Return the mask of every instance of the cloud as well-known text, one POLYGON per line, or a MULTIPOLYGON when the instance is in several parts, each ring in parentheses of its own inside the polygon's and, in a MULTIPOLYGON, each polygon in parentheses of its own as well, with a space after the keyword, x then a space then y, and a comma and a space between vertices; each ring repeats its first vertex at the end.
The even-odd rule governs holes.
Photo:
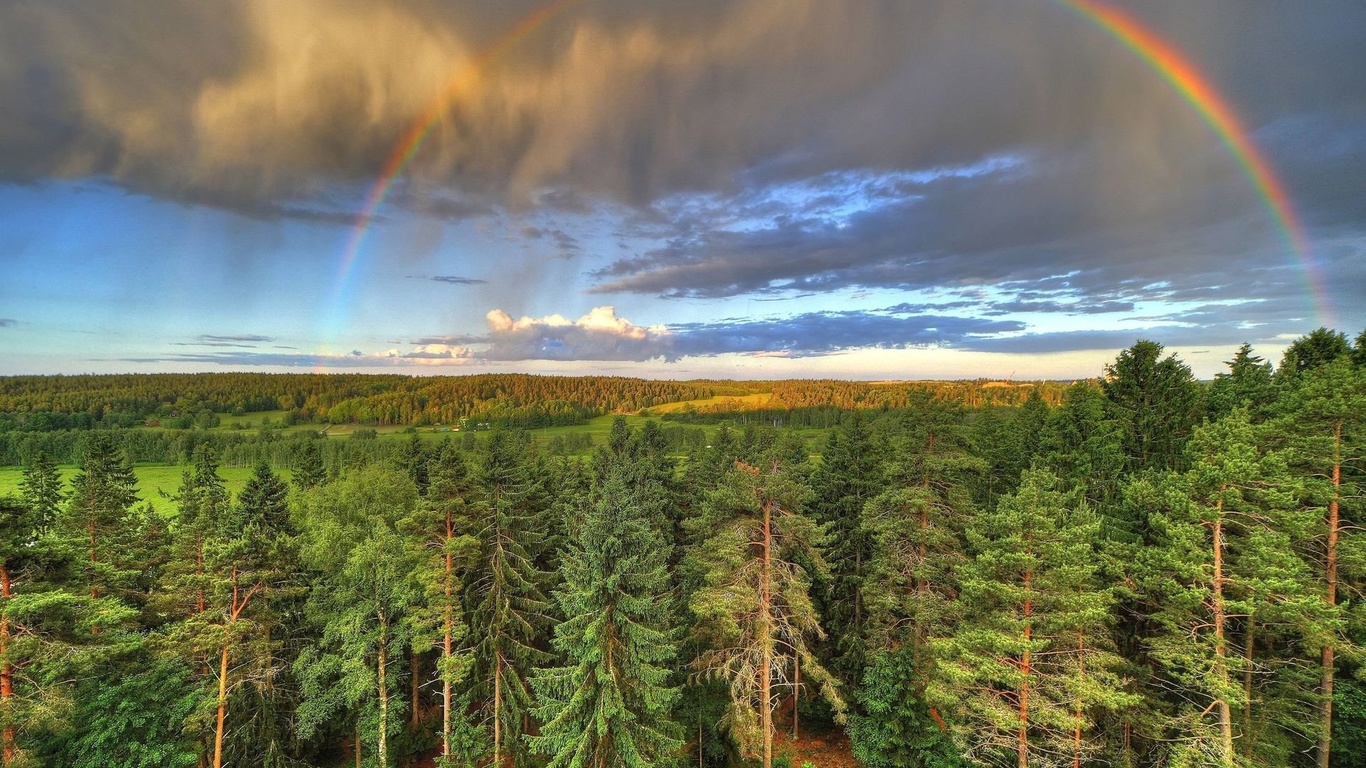
POLYGON ((1017 321, 992 320, 941 315, 896 315, 873 311, 809 312, 791 317, 764 320, 740 319, 670 326, 674 339, 672 350, 675 356, 733 353, 752 354, 780 354, 793 357, 821 355, 863 348, 902 349, 921 347, 953 347, 976 337, 1024 330, 1024 324, 1017 321))
POLYGON ((357 350, 350 354, 338 355, 297 353, 245 352, 208 352, 119 358, 120 362, 141 363, 164 363, 209 364, 244 368, 251 367, 330 368, 359 368, 392 365, 393 361, 384 356, 365 355, 357 350))
POLYGON ((487 314, 490 330, 488 351, 474 353, 477 358, 492 360, 530 360, 534 359, 622 361, 675 360, 691 356, 711 356, 730 353, 755 355, 814 356, 861 348, 901 349, 915 347, 952 346, 977 335, 1023 331, 1021 322, 935 315, 900 315, 879 311, 820 312, 773 319, 734 319, 711 322, 642 327, 618 316, 612 306, 600 306, 575 321, 555 314, 540 318, 523 317, 516 320, 500 309, 487 314))
POLYGON ((200 341, 213 343, 230 342, 248 342, 255 343, 275 341, 274 337, 254 334, 228 335, 210 335, 206 334, 197 337, 200 341))
MULTIPOLYGON (((210 199, 261 215, 321 215, 312 207, 295 205, 333 182, 366 184, 379 174, 403 136, 445 90, 453 93, 408 171, 420 188, 409 202, 430 215, 464 219, 487 211, 487 199, 508 199, 545 205, 603 197, 641 205, 680 191, 729 187, 742 175, 755 185, 861 167, 919 168, 973 161, 1018 146, 1064 147, 1088 136, 1146 149, 1151 165, 1173 164, 1165 153, 1184 142, 1208 143, 1208 131, 1164 82, 1110 39, 1059 8, 979 1, 834 3, 807 0, 675 3, 612 0, 573 7, 513 42, 517 54, 474 63, 537 3, 445 6, 419 0, 375 4, 333 0, 255 0, 209 4, 185 0, 115 0, 93 6, 70 2, 0 5, 0 106, 10 118, 0 130, 0 175, 10 178, 109 176, 132 188, 180 200, 210 199)), ((1314 15, 1272 1, 1145 8, 1143 17, 1159 30, 1175 30, 1252 118, 1326 104, 1346 115, 1366 101, 1354 77, 1364 9, 1349 2, 1314 15)))
POLYGON ((487 313, 489 332, 489 348, 478 356, 490 360, 570 360, 643 361, 667 356, 669 348, 668 332, 661 326, 642 327, 616 315, 612 306, 599 306, 577 320, 569 320, 557 314, 540 318, 522 317, 516 320, 500 308, 487 313))
POLYGON ((0 318, 0 328, 12 327, 17 325, 18 321, 12 318, 0 318))
POLYGON ((488 280, 451 275, 433 275, 429 276, 413 275, 407 275, 411 279, 420 279, 453 285, 470 286, 487 284, 488 280))

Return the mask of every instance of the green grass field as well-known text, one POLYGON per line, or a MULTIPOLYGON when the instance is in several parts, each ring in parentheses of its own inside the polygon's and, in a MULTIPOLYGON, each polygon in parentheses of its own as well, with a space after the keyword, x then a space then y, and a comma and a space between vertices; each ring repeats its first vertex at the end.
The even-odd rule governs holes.
MULTIPOLYGON (((184 466, 143 464, 134 466, 134 471, 137 481, 140 500, 151 503, 160 514, 169 515, 174 511, 172 501, 165 496, 173 493, 180 487, 184 466)), ((252 473, 252 468, 226 466, 218 469, 229 491, 235 496, 242 490, 252 473)), ((19 495, 23 469, 19 467, 0 467, 0 496, 19 495)), ((61 467, 62 480, 69 482, 76 472, 76 467, 61 467)), ((291 474, 290 470, 285 469, 276 471, 287 480, 291 474)))
POLYGON ((645 410, 651 413, 663 414, 684 411, 690 408, 700 412, 705 412, 711 410, 733 409, 737 410, 762 408, 768 404, 772 397, 771 393, 756 393, 741 396, 727 395, 722 395, 700 400, 683 401, 658 405, 645 410))

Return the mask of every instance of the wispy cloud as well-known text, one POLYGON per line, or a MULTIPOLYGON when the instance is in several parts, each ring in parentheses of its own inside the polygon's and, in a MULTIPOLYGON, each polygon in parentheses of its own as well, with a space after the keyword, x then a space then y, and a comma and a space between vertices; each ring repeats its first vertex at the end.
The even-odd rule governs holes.
POLYGON ((487 280, 454 275, 407 275, 409 279, 427 280, 440 283, 465 286, 483 285, 489 282, 487 280))
POLYGON ((0 328, 11 327, 16 326, 18 322, 16 319, 10 318, 0 318, 0 328))

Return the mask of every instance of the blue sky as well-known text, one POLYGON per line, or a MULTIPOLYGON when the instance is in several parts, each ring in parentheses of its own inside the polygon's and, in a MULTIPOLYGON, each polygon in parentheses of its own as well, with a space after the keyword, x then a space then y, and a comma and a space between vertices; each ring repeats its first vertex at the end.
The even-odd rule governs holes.
POLYGON ((1117 2, 1180 49, 1230 103, 1290 194, 1327 287, 1322 306, 1252 185, 1201 116, 1132 52, 1053 2, 624 2, 584 0, 511 44, 501 37, 537 4, 246 0, 230 4, 125 0, 98 5, 60 1, 0 5, 0 364, 0 373, 232 370, 348 370, 449 374, 495 370, 664 377, 1037 378, 1090 377, 1137 337, 1161 340, 1207 377, 1245 340, 1273 361, 1289 340, 1327 322, 1355 336, 1366 322, 1366 8, 1358 3, 1117 2), (468 80, 378 210, 346 279, 342 270, 356 217, 393 148, 454 76, 468 80), (477 70, 471 63, 492 47, 502 52, 477 70))

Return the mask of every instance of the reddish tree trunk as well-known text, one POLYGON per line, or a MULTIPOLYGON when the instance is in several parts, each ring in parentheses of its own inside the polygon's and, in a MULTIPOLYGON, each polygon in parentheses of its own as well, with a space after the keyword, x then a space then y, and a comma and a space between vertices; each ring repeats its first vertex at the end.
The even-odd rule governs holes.
POLYGON ((1028 768, 1028 739, 1031 654, 1029 646, 1032 636, 1032 625, 1030 621, 1033 602, 1028 597, 1032 579, 1032 571, 1027 570, 1024 575, 1024 585, 1026 597, 1023 608, 1025 649, 1022 656, 1020 667, 1022 674, 1021 688, 1018 701, 1019 725, 1017 739, 1017 768, 1028 768))
MULTIPOLYGON (((1226 487, 1221 489, 1221 497, 1217 506, 1216 517, 1212 524, 1214 573, 1212 582, 1213 624, 1217 662, 1216 674, 1221 684, 1221 690, 1227 690, 1228 676, 1226 663, 1227 653, 1225 632, 1226 617, 1223 592, 1223 541, 1222 520, 1223 504, 1222 495, 1226 487)), ((1215 702, 1220 724, 1220 748, 1222 765, 1233 766, 1231 709, 1226 698, 1221 698, 1215 702)))
MULTIPOLYGON (((7 660, 0 672, 0 699, 8 718, 13 696, 13 666, 7 660)), ((4 765, 10 765, 17 757, 16 736, 14 726, 7 722, 3 731, 3 757, 4 765)), ((10 635, 9 621, 7 615, 0 619, 0 656, 7 654, 10 635)), ((11 596, 11 578, 7 567, 0 565, 0 596, 7 601, 11 596)))
MULTIPOLYGON (((1336 605, 1338 554, 1337 550, 1340 527, 1341 457, 1342 421, 1334 423, 1334 443, 1333 464, 1331 473, 1332 491, 1328 513, 1328 539, 1326 555, 1326 599, 1330 608, 1336 605)), ((1335 638, 1330 638, 1323 648, 1322 657, 1320 732, 1318 741, 1317 760, 1318 768, 1329 768, 1331 753, 1332 702, 1334 690, 1335 656, 1335 638)))
POLYGON ((761 725, 763 733, 763 768, 772 768, 772 719, 771 674, 773 643, 771 623, 771 577, 772 555, 771 505, 765 501, 762 505, 763 511, 762 545, 763 561, 760 590, 760 641, 762 650, 761 671, 761 725))

